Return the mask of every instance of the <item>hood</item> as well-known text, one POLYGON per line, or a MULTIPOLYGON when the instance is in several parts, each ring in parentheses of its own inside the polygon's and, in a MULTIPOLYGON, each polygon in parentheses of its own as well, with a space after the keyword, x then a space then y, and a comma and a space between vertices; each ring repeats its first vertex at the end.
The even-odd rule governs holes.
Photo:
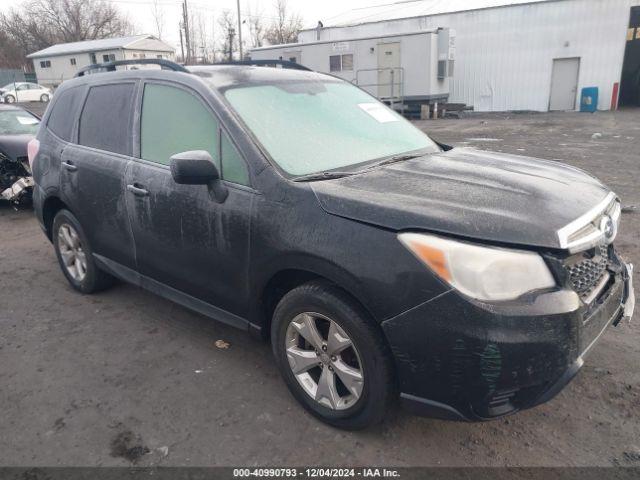
POLYGON ((27 157, 27 146, 29 141, 34 138, 35 135, 23 134, 21 135, 0 135, 0 152, 3 152, 11 160, 16 161, 20 157, 27 157))
POLYGON ((338 179, 312 183, 312 188, 323 209, 328 213, 397 231, 406 230, 422 230, 496 242, 551 248, 561 248, 557 231, 590 210, 604 199, 611 191, 593 177, 578 169, 561 163, 520 156, 489 152, 466 148, 452 150, 398 163, 375 169, 367 173, 338 179))

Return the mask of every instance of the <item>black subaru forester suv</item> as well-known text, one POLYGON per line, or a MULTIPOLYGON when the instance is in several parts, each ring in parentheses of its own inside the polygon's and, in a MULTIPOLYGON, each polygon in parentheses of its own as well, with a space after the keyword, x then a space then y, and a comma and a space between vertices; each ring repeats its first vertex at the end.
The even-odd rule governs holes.
POLYGON ((29 149, 36 184, 34 196, 36 214, 72 287, 86 295, 108 287, 116 278, 141 286, 203 314, 270 339, 278 367, 293 395, 314 415, 339 428, 362 428, 382 419, 387 405, 397 397, 415 413, 448 419, 487 420, 547 402, 567 384, 583 364, 583 358, 608 326, 631 318, 633 310, 632 267, 621 260, 613 246, 622 212, 617 196, 591 175, 561 163, 440 145, 358 87, 327 75, 290 69, 243 66, 180 67, 159 62, 172 68, 87 73, 60 86, 29 149))

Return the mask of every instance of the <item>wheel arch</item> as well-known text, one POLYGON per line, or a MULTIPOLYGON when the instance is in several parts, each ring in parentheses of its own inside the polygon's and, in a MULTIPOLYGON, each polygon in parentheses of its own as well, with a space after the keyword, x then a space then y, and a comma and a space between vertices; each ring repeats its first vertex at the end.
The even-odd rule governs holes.
POLYGON ((69 210, 68 206, 57 196, 50 196, 43 202, 42 212, 42 216, 43 224, 45 228, 45 232, 49 240, 52 241, 52 237, 53 221, 56 215, 60 210, 65 209, 69 210))
POLYGON ((322 281, 337 287, 359 304, 374 324, 379 325, 379 320, 369 306, 368 298, 358 280, 341 267, 317 259, 313 259, 307 262, 298 261, 294 264, 280 264, 280 268, 275 270, 262 281, 257 291, 257 310, 253 316, 255 322, 261 329, 263 338, 268 339, 270 335, 270 329, 273 313, 280 300, 290 291, 299 286, 312 281, 322 281))

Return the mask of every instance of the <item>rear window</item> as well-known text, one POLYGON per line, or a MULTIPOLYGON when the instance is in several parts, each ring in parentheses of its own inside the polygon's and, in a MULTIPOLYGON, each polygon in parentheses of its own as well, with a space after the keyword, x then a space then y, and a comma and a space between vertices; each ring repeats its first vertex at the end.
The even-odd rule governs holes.
POLYGON ((80 118, 79 131, 79 144, 107 151, 125 155, 132 155, 132 139, 131 118, 134 105, 135 83, 114 84, 91 87, 80 118))
POLYGON ((77 110, 82 99, 82 87, 75 87, 63 91, 56 95, 56 99, 47 123, 47 127, 57 136, 66 141, 71 141, 71 137, 77 110))

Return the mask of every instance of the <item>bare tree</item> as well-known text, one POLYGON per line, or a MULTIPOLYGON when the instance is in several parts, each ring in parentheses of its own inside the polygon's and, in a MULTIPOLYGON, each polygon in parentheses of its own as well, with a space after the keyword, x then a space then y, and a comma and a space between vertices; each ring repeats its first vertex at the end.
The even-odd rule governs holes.
POLYGON ((5 14, 0 14, 0 30, 19 50, 21 58, 25 59, 26 55, 55 44, 128 35, 133 33, 133 26, 123 14, 113 5, 106 0, 28 0, 22 6, 20 11, 14 8, 5 14))
POLYGON ((222 49, 223 57, 225 61, 233 61, 233 52, 237 51, 237 36, 236 27, 237 23, 235 15, 230 10, 224 10, 218 19, 218 24, 220 28, 220 34, 222 42, 222 49))
POLYGON ((156 28, 157 38, 162 39, 165 26, 165 17, 164 10, 158 0, 153 0, 152 9, 152 14, 156 28))
POLYGON ((15 43, 13 39, 7 35, 4 31, 0 30, 0 68, 21 69, 24 65, 24 56, 21 55, 19 46, 15 43))
POLYGON ((249 37, 251 45, 254 48, 263 46, 266 32, 266 28, 262 18, 262 10, 255 10, 249 7, 246 15, 246 19, 243 23, 248 25, 249 31, 249 37))
POLYGON ((303 23, 302 19, 298 13, 289 13, 287 0, 276 0, 276 18, 269 27, 265 34, 265 40, 271 44, 283 44, 296 42, 299 31, 302 29, 303 23))

